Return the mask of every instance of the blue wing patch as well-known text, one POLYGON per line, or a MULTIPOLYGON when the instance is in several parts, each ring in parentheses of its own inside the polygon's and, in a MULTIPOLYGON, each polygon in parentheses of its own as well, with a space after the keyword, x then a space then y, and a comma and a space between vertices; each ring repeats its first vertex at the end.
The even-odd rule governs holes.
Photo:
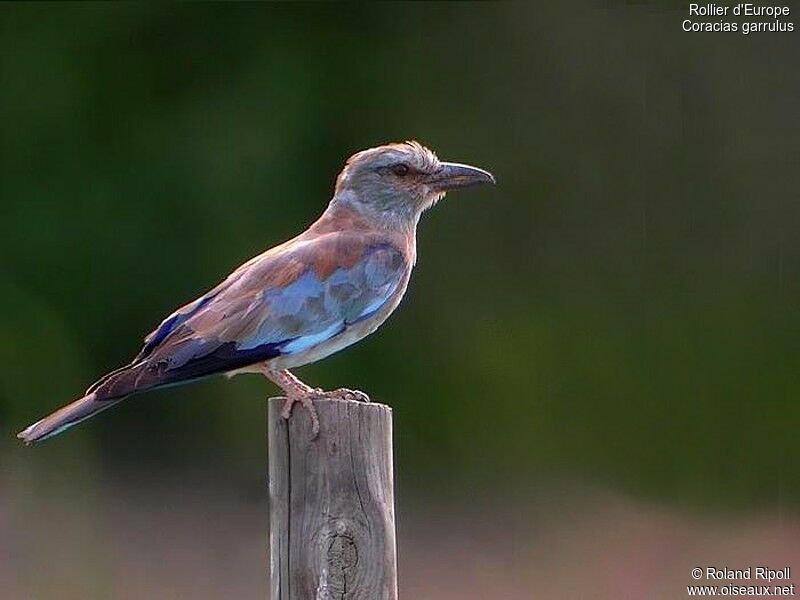
POLYGON ((310 268, 291 284, 283 288, 266 291, 260 301, 266 316, 253 333, 237 341, 237 348, 246 350, 268 343, 276 343, 282 355, 293 354, 310 349, 341 334, 349 327, 374 315, 392 298, 401 282, 405 271, 396 267, 403 264, 390 260, 400 253, 392 247, 378 246, 364 256, 362 260, 349 269, 339 268, 322 282, 310 268))

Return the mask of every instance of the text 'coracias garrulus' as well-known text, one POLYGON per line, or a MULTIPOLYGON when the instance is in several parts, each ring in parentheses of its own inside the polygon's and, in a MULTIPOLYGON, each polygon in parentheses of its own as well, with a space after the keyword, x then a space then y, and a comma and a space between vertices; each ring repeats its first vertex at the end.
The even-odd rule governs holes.
POLYGON ((260 373, 282 388, 287 398, 282 415, 288 418, 296 401, 309 410, 315 436, 320 429, 312 399, 334 397, 369 401, 364 393, 345 389, 327 392, 304 384, 288 369, 315 362, 358 341, 375 331, 397 307, 405 293, 416 258, 416 228, 420 215, 450 190, 495 181, 489 172, 466 165, 439 161, 434 153, 415 141, 370 148, 351 157, 337 178, 334 196, 321 217, 300 235, 261 254, 238 268, 216 287, 171 314, 145 339, 143 348, 131 363, 102 377, 88 389, 83 397, 28 427, 17 436, 29 444, 51 437, 134 394, 215 374, 260 373))

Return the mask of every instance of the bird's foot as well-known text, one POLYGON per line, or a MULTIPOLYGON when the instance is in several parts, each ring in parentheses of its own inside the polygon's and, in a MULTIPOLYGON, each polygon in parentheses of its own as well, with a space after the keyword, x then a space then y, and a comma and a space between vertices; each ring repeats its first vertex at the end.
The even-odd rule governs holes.
POLYGON ((291 416, 293 406, 297 401, 307 410, 312 424, 312 439, 317 439, 320 430, 319 419, 316 410, 313 404, 313 399, 319 397, 315 390, 303 393, 291 394, 285 397, 286 399, 281 414, 284 419, 288 421, 291 416))
POLYGON ((320 390, 320 397, 347 400, 352 400, 367 403, 372 402, 367 394, 359 390, 354 390, 347 388, 338 388, 337 390, 325 391, 320 390))
POLYGON ((294 404, 299 402, 308 412, 312 423, 312 440, 318 437, 320 429, 319 419, 313 403, 313 399, 329 399, 352 400, 367 403, 371 402, 369 396, 364 392, 347 388, 341 388, 334 390, 326 391, 319 388, 311 388, 300 392, 287 395, 281 414, 284 419, 288 420, 291 416, 292 411, 294 404))

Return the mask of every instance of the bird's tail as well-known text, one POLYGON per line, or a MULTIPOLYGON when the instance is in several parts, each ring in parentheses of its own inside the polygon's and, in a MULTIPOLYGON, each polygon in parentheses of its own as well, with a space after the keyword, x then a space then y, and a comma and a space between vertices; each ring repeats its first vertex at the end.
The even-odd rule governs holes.
POLYGON ((56 435, 94 415, 118 403, 124 398, 117 398, 106 400, 96 400, 96 393, 90 393, 31 425, 16 436, 29 445, 39 442, 56 435))

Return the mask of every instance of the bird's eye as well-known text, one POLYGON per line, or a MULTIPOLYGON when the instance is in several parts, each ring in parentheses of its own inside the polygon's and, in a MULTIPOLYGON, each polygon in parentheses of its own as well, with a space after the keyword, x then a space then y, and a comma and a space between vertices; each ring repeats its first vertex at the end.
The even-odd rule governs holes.
POLYGON ((392 166, 392 171, 394 175, 401 177, 406 176, 409 172, 409 166, 404 163, 399 163, 392 166))

